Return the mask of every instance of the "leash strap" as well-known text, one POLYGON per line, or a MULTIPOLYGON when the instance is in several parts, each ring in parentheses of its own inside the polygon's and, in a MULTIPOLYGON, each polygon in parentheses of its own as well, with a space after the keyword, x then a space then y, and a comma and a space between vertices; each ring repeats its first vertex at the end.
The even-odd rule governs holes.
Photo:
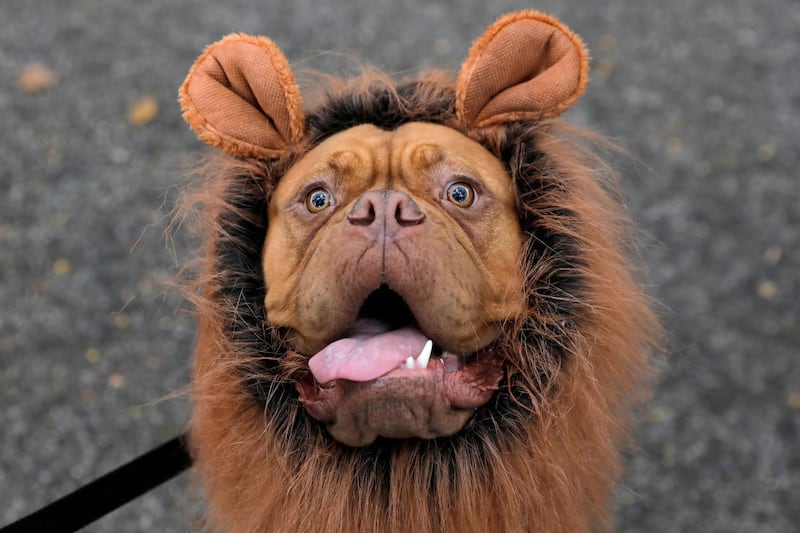
POLYGON ((185 434, 180 435, 40 509, 0 529, 0 533, 28 533, 35 532, 72 533, 98 519, 179 474, 191 466, 192 460, 186 446, 187 438, 185 434))

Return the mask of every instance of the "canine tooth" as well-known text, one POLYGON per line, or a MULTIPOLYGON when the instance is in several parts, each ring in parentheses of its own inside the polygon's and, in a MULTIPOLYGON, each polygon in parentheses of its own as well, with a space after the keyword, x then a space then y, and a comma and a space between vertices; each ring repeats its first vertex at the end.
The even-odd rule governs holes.
POLYGON ((433 343, 432 345, 432 340, 427 340, 421 352, 416 360, 418 367, 423 369, 427 368, 428 364, 432 351, 433 343))
POLYGON ((458 370, 461 366, 459 357, 456 355, 449 352, 443 352, 442 357, 441 357, 443 365, 447 371, 453 372, 458 370))
POLYGON ((415 364, 414 359, 413 357, 408 357, 405 364, 405 367, 409 369, 413 369, 415 368, 415 364))

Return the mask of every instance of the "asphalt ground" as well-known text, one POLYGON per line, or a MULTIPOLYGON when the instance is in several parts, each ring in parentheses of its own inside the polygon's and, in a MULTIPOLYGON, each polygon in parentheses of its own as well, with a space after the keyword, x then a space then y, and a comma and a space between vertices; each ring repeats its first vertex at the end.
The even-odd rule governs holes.
MULTIPOLYGON (((647 284, 669 333, 667 359, 660 364, 654 395, 637 423, 638 450, 630 455, 618 497, 615 532, 797 532, 800 528, 800 235, 800 160, 800 4, 792 0, 542 1, 532 5, 513 1, 432 3, 402 0, 331 2, 320 5, 304 0, 289 2, 154 0, 3 0, 0 4, 0 502, 0 524, 11 521, 76 488, 185 429, 188 417, 186 401, 177 395, 188 382, 193 336, 192 318, 168 284, 195 247, 183 232, 168 240, 163 233, 179 186, 205 149, 181 121, 175 91, 202 47, 236 30, 273 37, 295 65, 335 72, 354 66, 351 56, 397 74, 430 65, 458 68, 472 40, 501 13, 531 6, 559 16, 584 38, 592 52, 593 78, 586 95, 565 118, 609 136, 633 156, 620 162, 628 205, 642 232, 641 257, 648 267, 647 284), (42 63, 53 76, 25 70, 31 63, 42 63)), ((186 531, 195 528, 200 509, 186 474, 102 519, 86 531, 186 531)))

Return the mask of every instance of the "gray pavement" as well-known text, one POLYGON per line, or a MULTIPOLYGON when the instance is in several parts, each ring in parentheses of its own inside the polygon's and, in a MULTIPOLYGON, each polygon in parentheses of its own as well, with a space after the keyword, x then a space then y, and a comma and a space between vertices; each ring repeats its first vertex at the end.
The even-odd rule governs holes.
MULTIPOLYGON (((181 431, 188 424, 186 402, 178 394, 188 381, 193 325, 185 306, 167 285, 193 248, 182 233, 170 242, 162 236, 178 186, 203 149, 180 119, 174 93, 197 54, 207 44, 232 31, 266 34, 276 40, 294 64, 330 70, 349 64, 340 56, 318 55, 323 50, 341 51, 395 73, 428 64, 458 68, 472 39, 502 12, 530 6, 558 15, 583 37, 592 51, 594 74, 587 95, 566 117, 611 137, 632 153, 635 162, 623 162, 625 195, 642 232, 642 257, 649 267, 648 283, 669 332, 669 356, 660 367, 655 394, 636 427, 639 450, 629 456, 626 479, 618 492, 616 532, 797 532, 800 528, 800 177, 800 4, 793 0, 623 1, 542 0, 533 5, 514 1, 433 3, 403 0, 363 0, 316 5, 307 0, 289 2, 154 0, 1 0, 0 7, 0 505, 1 525, 79 486, 181 431), (58 78, 54 86, 37 93, 17 88, 17 70, 32 62, 44 63, 58 78), (159 110, 128 119, 129 109, 143 96, 155 97, 159 110)), ((199 509, 185 475, 99 521, 87 531, 187 531, 196 526, 199 509)))

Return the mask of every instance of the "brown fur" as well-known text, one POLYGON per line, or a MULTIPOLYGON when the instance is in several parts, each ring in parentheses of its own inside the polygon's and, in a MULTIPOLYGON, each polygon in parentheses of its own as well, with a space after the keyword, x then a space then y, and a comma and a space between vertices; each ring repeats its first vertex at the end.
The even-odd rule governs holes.
MULTIPOLYGON (((187 207, 198 211, 204 245, 190 294, 198 309, 199 329, 192 393, 194 410, 190 442, 208 499, 210 528, 230 532, 289 531, 579 532, 610 527, 609 499, 620 470, 619 448, 623 444, 631 408, 659 328, 631 268, 632 233, 607 166, 591 151, 593 138, 550 120, 572 104, 586 86, 589 57, 578 38, 554 18, 527 10, 500 18, 474 45, 457 80, 435 72, 410 81, 395 82, 382 75, 366 75, 349 83, 331 79, 317 103, 301 114, 299 94, 285 58, 271 41, 235 35, 206 50, 180 91, 185 116, 201 138, 235 157, 219 156, 205 167, 206 182, 188 197, 187 207), (284 326, 306 315, 281 301, 297 297, 297 291, 273 291, 266 307, 267 283, 282 283, 295 270, 290 247, 306 246, 284 238, 278 253, 262 257, 266 239, 284 235, 286 224, 270 227, 270 200, 284 175, 322 143, 346 130, 380 138, 411 122, 411 131, 435 132, 413 123, 439 123, 480 144, 503 165, 490 172, 502 183, 506 172, 513 185, 517 213, 507 201, 503 212, 513 227, 502 247, 506 250, 520 246, 514 215, 518 218, 523 245, 516 269, 513 261, 483 271, 503 278, 499 287, 513 287, 514 312, 503 312, 499 340, 491 345, 504 371, 498 390, 457 433, 433 439, 384 439, 354 449, 337 442, 302 404, 295 385, 309 382, 308 360, 284 326), (218 113, 232 105, 242 113, 218 113), (517 57, 503 65, 496 57, 517 57), (378 128, 352 129, 366 123, 378 128)), ((326 332, 309 343, 311 353, 336 336, 326 332)), ((488 263, 496 248, 470 256, 475 263, 488 263)), ((458 225, 436 213, 437 231, 458 225)), ((497 221, 483 221, 498 236, 497 221)), ((471 145, 453 141, 451 148, 471 145)))
MULTIPOLYGON (((198 307, 199 329, 193 392, 192 445, 209 499, 210 525, 234 532, 277 531, 521 531, 572 532, 609 527, 609 497, 620 468, 618 449, 627 425, 629 401, 646 366, 646 354, 657 332, 657 324, 629 266, 630 227, 615 198, 604 166, 573 133, 554 123, 531 123, 465 132, 503 160, 519 192, 519 213, 529 252, 521 260, 527 279, 528 310, 525 317, 505 326, 507 375, 498 394, 510 399, 483 406, 462 433, 446 439, 383 441, 367 448, 351 449, 334 442, 299 406, 291 384, 304 364, 280 354, 278 333, 268 328, 242 335, 236 328, 237 319, 264 311, 228 283, 260 275, 244 267, 221 270, 220 247, 231 247, 243 255, 258 254, 266 227, 264 203, 283 173, 300 154, 290 154, 278 161, 236 160, 222 156, 205 170, 209 180, 189 201, 203 206, 200 232, 206 239, 194 299, 198 307), (253 377, 273 382, 260 405, 246 390, 253 377), (566 252, 541 243, 546 235, 560 235, 579 257, 577 262, 566 252), (574 292, 570 283, 554 284, 554 279, 579 279, 574 292), (272 405, 283 405, 279 413, 269 411, 272 405)), ((420 98, 439 99, 451 90, 435 76, 420 98)), ((436 120, 455 127, 454 112, 436 120)), ((386 88, 397 99, 396 86, 386 88)))

